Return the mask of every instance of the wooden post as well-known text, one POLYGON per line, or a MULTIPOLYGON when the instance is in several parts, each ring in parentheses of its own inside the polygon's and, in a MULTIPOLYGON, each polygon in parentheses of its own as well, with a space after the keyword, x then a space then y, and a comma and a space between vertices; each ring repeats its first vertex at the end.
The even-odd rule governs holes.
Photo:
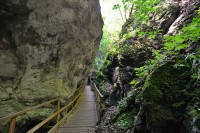
MULTIPOLYGON (((60 109, 60 97, 57 103, 57 111, 61 110, 60 109)), ((57 123, 59 121, 60 117, 60 112, 57 116, 57 123)))
POLYGON ((9 133, 14 133, 16 124, 16 117, 12 117, 14 118, 11 118, 10 129, 9 128, 9 133))

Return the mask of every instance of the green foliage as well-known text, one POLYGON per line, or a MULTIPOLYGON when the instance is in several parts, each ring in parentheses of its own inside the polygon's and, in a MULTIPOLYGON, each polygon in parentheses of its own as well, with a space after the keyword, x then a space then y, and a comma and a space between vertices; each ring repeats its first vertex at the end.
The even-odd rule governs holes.
POLYGON ((136 74, 136 76, 141 77, 146 76, 144 75, 148 74, 149 68, 150 67, 146 65, 138 68, 135 68, 136 74))
POLYGON ((125 40, 133 37, 133 35, 130 31, 129 33, 127 33, 124 35, 125 39, 125 40))
POLYGON ((159 2, 160 4, 160 0, 135 0, 135 1, 133 0, 133 2, 135 9, 136 13, 134 14, 134 18, 138 21, 145 21, 149 20, 149 16, 147 16, 151 13, 152 13, 156 12, 157 8, 156 6, 159 2))
POLYGON ((133 15, 134 15, 134 18, 139 24, 140 22, 149 20, 149 14, 152 13, 156 12, 157 8, 156 4, 160 3, 161 0, 121 0, 121 3, 118 3, 113 6, 113 10, 120 10, 120 11, 122 15, 122 11, 123 9, 124 11, 124 15, 123 15, 122 16, 123 19, 123 16, 125 17, 126 20, 133 15), (129 13, 129 16, 126 15, 129 13), (134 11, 134 14, 133 13, 134 11))
POLYGON ((135 115, 135 111, 133 108, 133 110, 127 113, 124 113, 120 115, 117 121, 117 128, 118 126, 121 130, 126 129, 133 127, 134 123, 134 117, 136 114, 135 115))
POLYGON ((106 27, 104 27, 103 32, 103 36, 101 41, 100 44, 99 50, 95 59, 94 69, 95 68, 98 72, 102 67, 103 65, 108 64, 111 62, 108 60, 107 59, 108 54, 111 52, 116 52, 116 48, 117 47, 113 46, 114 39, 113 41, 111 37, 110 38, 111 34, 108 31, 106 27))
POLYGON ((140 82, 140 81, 136 79, 132 80, 129 84, 131 84, 133 87, 134 89, 140 82))
POLYGON ((167 51, 171 51, 169 52, 174 51, 178 51, 182 49, 188 48, 189 46, 189 44, 184 44, 185 41, 189 41, 188 40, 186 37, 185 39, 183 33, 182 35, 170 36, 165 36, 165 41, 166 43, 164 44, 166 52, 167 51))
POLYGON ((197 83, 200 79, 200 48, 198 48, 195 53, 189 54, 188 54, 187 58, 186 56, 187 61, 188 59, 192 67, 192 71, 191 74, 192 72, 191 78, 195 80, 196 80, 197 83))
POLYGON ((119 8, 121 7, 120 4, 116 4, 113 6, 113 10, 121 9, 119 8))
POLYGON ((156 35, 160 32, 160 30, 157 30, 153 31, 147 31, 149 32, 145 31, 147 32, 143 31, 138 31, 138 37, 147 37, 149 39, 155 39, 156 35))
POLYGON ((180 49, 184 49, 188 47, 191 42, 195 42, 200 39, 200 14, 195 18, 194 18, 190 24, 184 27, 183 26, 182 33, 179 34, 174 36, 169 35, 165 36, 165 44, 164 44, 166 52, 167 51, 179 51, 180 49), (187 42, 189 43, 186 43, 187 42))
POLYGON ((132 0, 121 0, 121 3, 116 4, 113 6, 113 10, 119 10, 123 21, 125 22, 130 16, 132 13, 133 9, 132 6, 133 8, 132 0), (130 13, 129 14, 129 15, 126 14, 130 13))
MULTIPOLYGON (((152 59, 147 61, 145 65, 139 68, 136 68, 136 75, 140 77, 142 77, 148 74, 152 69, 153 68, 158 65, 161 64, 170 57, 172 57, 178 54, 180 50, 185 50, 190 47, 191 44, 199 40, 200 38, 200 12, 197 17, 193 19, 191 23, 182 28, 182 32, 180 34, 176 35, 166 35, 164 38, 164 47, 160 50, 155 50, 153 53, 153 57, 152 59)), ((175 64, 175 67, 186 65, 184 64, 182 64, 178 63, 180 64, 175 64)), ((198 57, 196 53, 194 57, 193 55, 192 58, 199 58, 199 55, 198 57)), ((145 33, 141 32, 140 35, 145 35, 148 33, 145 33)), ((199 53, 199 51, 196 52, 199 53)), ((186 64, 187 65, 187 62, 186 64)))
MULTIPOLYGON (((121 0, 121 2, 116 4, 113 6, 113 10, 119 10, 122 17, 122 19, 126 19, 126 20, 130 17, 134 17, 136 23, 140 23, 149 19, 148 17, 150 13, 151 13, 155 12, 157 8, 156 5, 161 1, 159 0, 147 0, 149 1, 143 0, 121 0)), ((122 54, 129 48, 126 43, 124 46, 119 46, 118 44, 114 44, 114 40, 111 40, 110 35, 106 29, 107 28, 104 28, 104 32, 99 51, 99 53, 97 56, 95 65, 96 65, 97 70, 99 70, 107 59, 108 54, 115 55, 117 55, 118 59, 122 59, 123 58, 122 54)), ((158 32, 159 31, 153 31, 151 32, 142 32, 138 33, 141 35, 144 34, 149 36, 149 38, 155 38, 155 37, 158 32)), ((129 32, 125 34, 124 39, 127 39, 132 37, 137 32, 141 30, 139 29, 134 31, 137 31, 133 33, 129 32)))

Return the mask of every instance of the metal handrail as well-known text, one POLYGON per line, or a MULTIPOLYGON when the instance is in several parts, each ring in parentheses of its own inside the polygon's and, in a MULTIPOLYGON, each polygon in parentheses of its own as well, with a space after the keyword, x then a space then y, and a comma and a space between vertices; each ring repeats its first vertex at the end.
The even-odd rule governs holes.
POLYGON ((79 100, 81 95, 83 91, 83 87, 80 87, 74 94, 72 97, 72 99, 67 105, 60 109, 60 97, 54 99, 46 102, 29 108, 15 113, 11 114, 7 116, 3 117, 0 118, 0 122, 2 122, 6 120, 12 120, 9 122, 11 122, 10 124, 9 133, 14 133, 15 131, 16 121, 16 117, 19 117, 17 116, 22 115, 26 113, 34 110, 39 108, 50 104, 57 101, 57 111, 41 122, 33 128, 26 133, 32 133, 39 129, 40 128, 45 124, 49 122, 54 118, 57 117, 58 120, 59 117, 61 112, 62 112, 67 109, 71 106, 72 106, 71 109, 72 111, 73 109, 76 105, 78 100, 79 100))

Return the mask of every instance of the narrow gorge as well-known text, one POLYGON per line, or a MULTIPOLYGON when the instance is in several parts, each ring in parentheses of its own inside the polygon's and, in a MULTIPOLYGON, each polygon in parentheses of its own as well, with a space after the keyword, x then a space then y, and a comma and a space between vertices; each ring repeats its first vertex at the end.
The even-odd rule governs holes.
POLYGON ((129 133, 200 133, 200 0, 80 0, 0 0, 0 133, 55 133, 129 133), (33 110, 31 108, 53 100, 54 99, 52 103, 33 110), (19 115, 11 115, 27 109, 30 110, 19 115), (33 129, 39 123, 41 128, 33 129))

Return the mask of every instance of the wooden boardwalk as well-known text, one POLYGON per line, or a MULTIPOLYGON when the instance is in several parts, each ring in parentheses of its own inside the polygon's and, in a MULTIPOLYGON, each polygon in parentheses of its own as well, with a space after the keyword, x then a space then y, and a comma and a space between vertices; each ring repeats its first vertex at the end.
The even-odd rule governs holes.
POLYGON ((95 95, 93 91, 91 91, 91 87, 90 86, 86 86, 81 97, 81 99, 79 105, 78 105, 76 110, 70 115, 68 119, 64 125, 60 126, 56 133, 91 133, 91 131, 90 131, 95 125, 97 121, 97 112, 96 108, 95 95))

